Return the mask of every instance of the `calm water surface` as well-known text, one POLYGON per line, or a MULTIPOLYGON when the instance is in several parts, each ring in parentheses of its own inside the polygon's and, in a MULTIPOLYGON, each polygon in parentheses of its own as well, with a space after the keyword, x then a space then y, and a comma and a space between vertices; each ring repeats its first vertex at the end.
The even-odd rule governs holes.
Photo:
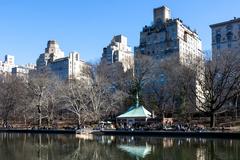
POLYGON ((77 137, 74 135, 58 135, 36 134, 14 134, 0 133, 0 160, 240 160, 240 140, 197 139, 191 138, 184 139, 170 138, 155 138, 143 137, 99 136, 85 136, 77 137))

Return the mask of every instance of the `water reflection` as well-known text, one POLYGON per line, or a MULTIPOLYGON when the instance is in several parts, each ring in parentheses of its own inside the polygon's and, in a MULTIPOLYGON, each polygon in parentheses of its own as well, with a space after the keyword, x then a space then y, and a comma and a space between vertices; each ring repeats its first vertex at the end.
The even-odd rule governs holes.
POLYGON ((0 133, 0 159, 7 160, 124 160, 156 160, 201 160, 236 160, 240 159, 240 140, 223 140, 201 139, 187 138, 187 139, 139 137, 109 136, 85 136, 65 135, 52 135, 30 134, 12 134, 0 133))
POLYGON ((136 159, 143 158, 147 156, 147 155, 151 153, 151 148, 146 142, 146 145, 144 146, 139 146, 123 145, 118 145, 117 147, 126 152, 127 152, 134 157, 136 157, 136 159))

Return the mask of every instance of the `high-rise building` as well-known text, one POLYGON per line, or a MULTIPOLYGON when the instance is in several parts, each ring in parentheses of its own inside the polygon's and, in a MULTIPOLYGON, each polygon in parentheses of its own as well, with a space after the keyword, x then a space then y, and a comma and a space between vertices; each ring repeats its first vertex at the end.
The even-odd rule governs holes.
POLYGON ((64 57, 64 53, 61 51, 59 46, 56 41, 48 41, 47 48, 45 49, 45 53, 41 54, 37 60, 37 71, 44 71, 44 69, 48 69, 58 77, 62 80, 75 79, 85 79, 87 78, 84 70, 89 68, 90 66, 86 63, 84 61, 80 60, 80 54, 77 52, 70 52, 68 57, 64 57))
POLYGON ((214 24, 210 25, 212 32, 212 53, 213 57, 225 53, 240 53, 240 18, 234 18, 234 19, 227 21, 214 24))
POLYGON ((64 56, 64 52, 62 51, 61 50, 58 44, 55 40, 49 40, 47 44, 47 48, 45 48, 45 52, 41 54, 40 55, 38 59, 37 60, 37 70, 41 70, 45 68, 48 64, 49 60, 52 59, 53 61, 57 59, 65 57, 64 56))
POLYGON ((132 68, 133 64, 133 55, 131 49, 131 47, 129 47, 127 41, 127 37, 126 37, 122 35, 116 35, 118 36, 114 36, 110 43, 107 47, 103 48, 103 51, 101 60, 102 62, 104 61, 108 63, 106 64, 113 64, 118 63, 122 64, 123 69, 126 73, 127 70, 132 68))
POLYGON ((14 56, 9 55, 5 55, 5 60, 4 61, 0 61, 0 72, 7 72, 11 73, 12 72, 12 68, 15 67, 14 58, 14 56))
MULTIPOLYGON (((201 40, 199 36, 195 30, 191 30, 189 26, 185 25, 181 19, 177 18, 175 19, 171 18, 171 13, 170 9, 165 6, 153 9, 153 24, 149 26, 145 26, 140 33, 140 43, 138 47, 135 47, 134 51, 136 55, 140 54, 152 57, 153 61, 157 64, 162 62, 162 60, 172 57, 176 60, 182 65, 189 67, 193 66, 193 64, 200 64, 198 73, 198 77, 202 76, 202 72, 204 56, 202 49, 202 44, 201 40)), ((155 67, 151 72, 152 76, 149 80, 149 83, 155 82, 164 84, 165 77, 169 76, 164 74, 166 73, 161 73, 161 68, 155 67)), ((196 79, 196 91, 198 95, 202 97, 202 91, 196 79)), ((138 66, 135 66, 136 75, 138 70, 138 66)), ((198 105, 198 101, 196 98, 196 105, 198 105)))
POLYGON ((151 26, 145 26, 140 34, 140 43, 138 47, 135 47, 135 54, 142 54, 151 56, 155 59, 163 59, 169 56, 173 55, 177 57, 183 64, 191 64, 195 59, 199 58, 203 58, 202 43, 196 31, 191 30, 190 27, 186 26, 179 18, 175 19, 172 19, 170 9, 165 6, 153 9, 154 21, 151 26))
POLYGON ((48 65, 48 66, 53 73, 58 76, 61 80, 72 79, 81 79, 86 78, 85 73, 85 69, 88 69, 89 65, 87 65, 84 61, 80 60, 80 54, 77 52, 71 52, 68 57, 61 58, 50 62, 48 65))

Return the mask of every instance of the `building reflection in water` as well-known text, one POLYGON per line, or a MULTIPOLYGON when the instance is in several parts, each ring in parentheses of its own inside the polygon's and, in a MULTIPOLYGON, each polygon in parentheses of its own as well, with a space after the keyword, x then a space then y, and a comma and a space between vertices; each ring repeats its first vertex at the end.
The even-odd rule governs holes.
POLYGON ((144 146, 139 146, 123 145, 118 145, 117 147, 123 151, 127 152, 128 153, 132 156, 136 157, 137 159, 139 158, 143 158, 147 156, 147 155, 151 153, 151 148, 146 142, 146 145, 144 146))

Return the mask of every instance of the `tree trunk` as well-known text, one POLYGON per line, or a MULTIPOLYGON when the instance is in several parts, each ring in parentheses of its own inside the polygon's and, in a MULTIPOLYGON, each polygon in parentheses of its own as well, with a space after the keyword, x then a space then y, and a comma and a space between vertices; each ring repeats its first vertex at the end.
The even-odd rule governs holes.
POLYGON ((42 124, 42 115, 43 114, 39 113, 39 128, 41 128, 42 124))
POLYGON ((5 116, 4 119, 3 124, 4 128, 9 128, 8 120, 8 116, 5 116))
POLYGON ((235 113, 235 117, 236 121, 238 118, 238 95, 236 96, 235 107, 235 111, 236 109, 235 113))
POLYGON ((42 124, 42 119, 41 108, 38 104, 38 108, 37 106, 38 110, 39 119, 38 124, 38 128, 41 128, 42 124))
POLYGON ((24 117, 24 124, 26 128, 28 128, 27 125, 27 119, 25 113, 23 117, 24 117))
POLYGON ((48 118, 47 123, 47 127, 50 128, 51 126, 51 117, 49 115, 48 117, 47 120, 48 118))
POLYGON ((82 116, 78 115, 78 130, 80 128, 81 122, 81 117, 82 116))
POLYGON ((215 127, 216 120, 216 116, 214 112, 212 113, 210 113, 210 126, 211 128, 215 127))

